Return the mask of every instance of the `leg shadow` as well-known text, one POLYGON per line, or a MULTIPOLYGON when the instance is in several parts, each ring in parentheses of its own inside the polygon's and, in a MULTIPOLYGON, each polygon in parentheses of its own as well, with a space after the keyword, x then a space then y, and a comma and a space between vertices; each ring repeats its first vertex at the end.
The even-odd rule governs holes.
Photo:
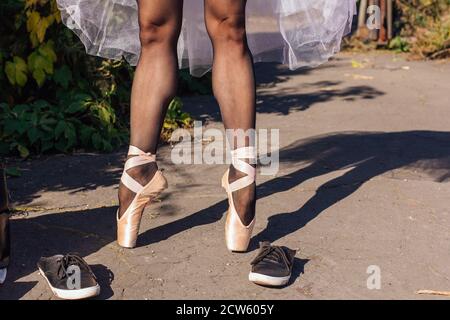
POLYGON ((110 298, 114 295, 114 291, 112 290, 111 285, 114 279, 114 273, 107 267, 101 264, 97 264, 95 265, 91 265, 91 268, 97 279, 98 284, 99 284, 101 289, 100 294, 99 296, 94 299, 97 299, 104 300, 110 298))
POLYGON ((309 259, 305 259, 295 258, 294 261, 291 278, 286 286, 286 287, 291 285, 295 283, 295 282, 304 272, 305 265, 310 261, 309 259))

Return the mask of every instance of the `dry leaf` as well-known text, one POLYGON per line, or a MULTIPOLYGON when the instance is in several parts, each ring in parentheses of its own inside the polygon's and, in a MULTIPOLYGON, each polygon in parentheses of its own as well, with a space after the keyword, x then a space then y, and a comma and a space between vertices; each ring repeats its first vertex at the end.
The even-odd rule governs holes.
POLYGON ((450 297, 450 291, 443 291, 425 290, 420 290, 416 291, 416 294, 423 295, 435 295, 446 296, 450 297))

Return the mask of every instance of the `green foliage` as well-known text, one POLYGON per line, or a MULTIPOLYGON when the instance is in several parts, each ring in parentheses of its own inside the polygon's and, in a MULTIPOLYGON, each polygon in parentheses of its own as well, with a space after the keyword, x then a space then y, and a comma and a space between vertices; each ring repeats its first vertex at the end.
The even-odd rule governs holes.
MULTIPOLYGON (((105 60, 87 55, 82 44, 73 32, 62 25, 60 15, 55 0, 1 0, 0 9, 0 76, 0 155, 19 155, 25 158, 32 154, 38 154, 48 152, 69 152, 81 149, 89 149, 103 151, 109 151, 128 141, 129 102, 133 70, 126 62, 105 60)), ((189 116, 181 111, 182 103, 178 98, 171 104, 165 126, 165 134, 181 126, 186 127, 190 125, 189 116)), ((204 79, 194 80, 184 74, 180 80, 183 90, 203 94, 208 92, 208 87, 204 79)))
POLYGON ((400 31, 397 38, 391 39, 390 48, 401 51, 407 51, 420 58, 434 58, 450 56, 450 0, 402 0, 396 2, 397 6, 398 14, 396 21, 396 27, 400 31))
POLYGON ((64 89, 68 89, 69 84, 72 80, 72 73, 70 69, 69 69, 67 65, 63 65, 63 66, 56 70, 54 73, 53 79, 56 84, 59 85, 64 89))
POLYGON ((389 43, 388 48, 395 51, 400 52, 407 52, 410 50, 410 46, 408 41, 405 39, 399 36, 395 36, 389 43))
POLYGON ((57 59, 56 55, 53 49, 53 41, 48 41, 47 43, 40 45, 38 49, 34 50, 28 57, 28 68, 39 87, 42 87, 47 77, 53 75, 54 71, 54 64, 57 59))
POLYGON ((211 73, 208 73, 202 77, 198 78, 192 77, 187 69, 180 70, 179 87, 178 85, 180 94, 186 95, 189 94, 208 95, 212 94, 212 82, 211 73))
POLYGON ((8 177, 20 177, 22 173, 18 167, 7 167, 6 169, 5 167, 5 172, 8 177))
MULTIPOLYGON (((394 5, 393 30, 394 36, 389 42, 387 48, 399 52, 408 52, 410 58, 427 59, 450 57, 450 0, 395 0, 394 5)), ((354 50, 363 50, 361 51, 373 50, 377 48, 384 48, 370 39, 367 35, 367 30, 360 28, 359 33, 354 37, 345 40, 346 46, 354 50)))
POLYGON ((0 153, 5 154, 16 152, 22 157, 27 157, 32 153, 41 153, 51 150, 56 150, 60 152, 67 152, 79 146, 104 151, 112 151, 114 146, 124 142, 126 134, 115 127, 115 114, 109 105, 93 100, 90 96, 83 94, 77 94, 64 99, 68 106, 64 109, 42 100, 37 100, 29 104, 19 104, 12 107, 5 103, 0 104, 0 153))
POLYGON ((183 105, 181 99, 177 97, 177 98, 173 99, 168 108, 167 115, 165 121, 163 125, 162 134, 163 139, 167 142, 170 138, 170 134, 178 128, 189 128, 193 125, 193 120, 189 114, 182 111, 182 107, 183 105))
POLYGON ((16 85, 21 87, 25 86, 26 83, 28 79, 27 72, 28 74, 28 70, 26 62, 21 58, 17 56, 14 56, 12 61, 7 61, 5 65, 5 72, 7 76, 9 81, 12 85, 16 85))

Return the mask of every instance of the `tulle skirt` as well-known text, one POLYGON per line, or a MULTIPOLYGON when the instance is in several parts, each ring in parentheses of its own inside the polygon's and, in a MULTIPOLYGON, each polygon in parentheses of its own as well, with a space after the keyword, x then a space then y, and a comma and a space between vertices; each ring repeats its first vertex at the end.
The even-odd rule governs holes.
MULTIPOLYGON (((356 0, 247 0, 246 20, 248 43, 255 62, 280 62, 288 65, 290 69, 308 66, 316 66, 326 61, 339 50, 343 36, 350 32, 353 16, 356 12, 356 0)), ((57 0, 64 24, 76 33, 83 43, 88 53, 94 55, 112 59, 120 59, 124 57, 132 66, 137 64, 141 49, 139 37, 138 8, 136 0, 57 0)), ((192 75, 199 76, 211 69, 213 55, 212 46, 206 31, 204 20, 204 0, 184 0, 183 26, 178 45, 179 68, 189 68, 192 75)))

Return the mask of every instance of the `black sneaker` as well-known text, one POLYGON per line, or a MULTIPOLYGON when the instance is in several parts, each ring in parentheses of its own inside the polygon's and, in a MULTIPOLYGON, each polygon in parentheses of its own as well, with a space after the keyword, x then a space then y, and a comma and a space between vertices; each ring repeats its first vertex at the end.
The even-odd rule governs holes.
POLYGON ((284 286, 290 281, 291 274, 296 251, 285 247, 273 246, 268 242, 260 242, 260 249, 255 259, 251 262, 252 270, 249 275, 249 280, 254 283, 266 286, 284 286))
POLYGON ((96 278, 88 264, 79 256, 75 254, 67 254, 65 255, 57 255, 50 257, 42 257, 37 264, 39 270, 41 274, 46 280, 52 291, 59 298, 72 300, 77 299, 83 299, 97 296, 100 292, 100 287, 97 282, 96 278))

